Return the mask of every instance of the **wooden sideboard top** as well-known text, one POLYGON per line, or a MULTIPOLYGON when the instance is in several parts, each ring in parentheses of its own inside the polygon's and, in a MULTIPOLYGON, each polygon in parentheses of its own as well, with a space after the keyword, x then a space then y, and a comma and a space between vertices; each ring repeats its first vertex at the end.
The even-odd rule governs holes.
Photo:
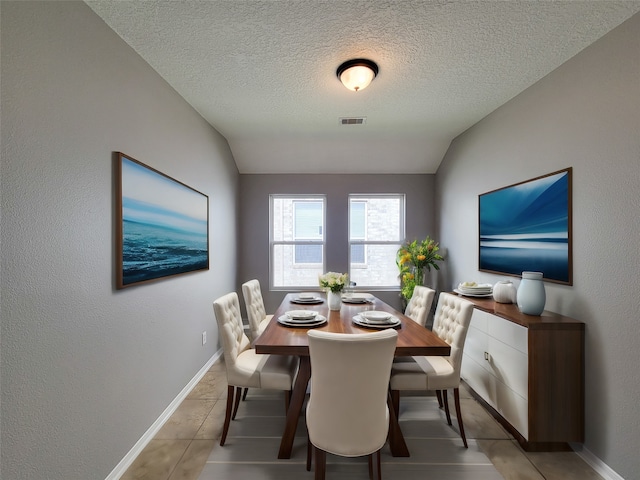
POLYGON ((528 315, 521 313, 516 304, 507 304, 499 303, 490 298, 462 297, 472 303, 478 309, 503 318, 530 329, 551 330, 555 329, 562 330, 584 330, 585 327, 584 322, 552 312, 545 311, 539 316, 528 315))

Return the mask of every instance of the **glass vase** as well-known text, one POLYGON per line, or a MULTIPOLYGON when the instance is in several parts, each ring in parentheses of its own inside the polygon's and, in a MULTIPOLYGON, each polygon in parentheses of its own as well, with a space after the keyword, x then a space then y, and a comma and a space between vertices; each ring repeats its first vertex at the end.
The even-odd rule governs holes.
POLYGON ((424 267, 414 267, 414 275, 415 285, 424 286, 424 267))
POLYGON ((341 308, 341 292, 336 292, 328 291, 327 296, 329 310, 335 311, 339 311, 341 308))

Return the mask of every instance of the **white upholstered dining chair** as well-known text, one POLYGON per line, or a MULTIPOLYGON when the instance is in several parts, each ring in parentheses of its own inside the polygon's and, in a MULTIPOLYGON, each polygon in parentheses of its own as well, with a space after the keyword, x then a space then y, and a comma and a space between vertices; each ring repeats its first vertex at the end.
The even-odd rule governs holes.
POLYGON ((298 364, 297 357, 292 357, 281 355, 273 355, 258 354, 251 348, 249 339, 244 332, 237 293, 232 292, 215 300, 213 304, 221 344, 223 351, 227 377, 228 387, 226 410, 220 445, 224 445, 229 428, 230 420, 236 416, 242 388, 259 388, 285 391, 285 406, 288 407, 291 392, 298 364))
MULTIPOLYGON (((406 307, 404 314, 420 325, 426 327, 427 318, 432 306, 435 295, 435 290, 422 286, 417 285, 414 289, 413 294, 406 307)), ((413 357, 408 357, 400 356, 394 358, 394 363, 409 362, 414 362, 413 357)))
POLYGON ((254 341, 264 330, 274 315, 267 315, 265 309, 259 281, 255 278, 241 285, 248 318, 251 335, 251 340, 254 341))
POLYGON ((436 356, 414 357, 414 362, 397 362, 393 364, 390 382, 391 395, 394 410, 399 416, 400 391, 413 391, 432 390, 438 393, 439 404, 443 400, 448 425, 452 425, 451 421, 447 396, 447 389, 453 389, 456 412, 461 437, 466 448, 467 446, 460 407, 459 389, 461 368, 464 345, 473 310, 473 304, 458 296, 442 292, 439 297, 434 320, 433 332, 451 346, 451 352, 449 356, 436 356))
POLYGON ((429 313, 431 309, 435 295, 435 290, 422 286, 417 285, 414 289, 413 294, 405 310, 404 314, 409 317, 417 323, 424 327, 429 313))
POLYGON ((397 333, 393 328, 370 333, 348 334, 312 330, 308 332, 311 373, 310 396, 306 411, 306 417, 309 439, 307 457, 307 470, 310 470, 312 445, 315 456, 315 480, 324 479, 326 470, 326 453, 349 457, 368 456, 370 478, 381 479, 380 464, 380 450, 386 441, 389 428, 388 392, 389 376, 397 339, 397 333))

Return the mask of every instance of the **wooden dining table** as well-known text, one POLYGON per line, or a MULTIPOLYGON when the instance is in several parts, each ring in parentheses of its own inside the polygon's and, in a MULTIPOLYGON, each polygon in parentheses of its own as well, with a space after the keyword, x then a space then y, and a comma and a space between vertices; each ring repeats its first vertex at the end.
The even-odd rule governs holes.
MULTIPOLYGON (((278 322, 278 318, 291 310, 313 310, 327 318, 327 323, 312 328, 337 333, 360 333, 376 331, 374 329, 354 324, 353 317, 366 310, 387 311, 400 320, 400 325, 395 327, 398 333, 395 356, 450 356, 450 346, 436 335, 393 308, 373 295, 369 296, 367 303, 356 304, 343 302, 339 311, 330 311, 324 294, 319 292, 316 296, 322 299, 322 303, 314 304, 305 304, 291 303, 298 298, 298 294, 289 293, 285 297, 268 325, 263 332, 254 342, 255 353, 278 355, 294 355, 299 357, 299 369, 294 384, 278 455, 281 460, 290 458, 298 421, 303 407, 309 380, 312 373, 311 368, 307 332, 310 327, 288 327, 278 322)), ((399 425, 398 420, 389 400, 390 425, 389 430, 389 443, 392 456, 407 458, 410 454, 399 425)))

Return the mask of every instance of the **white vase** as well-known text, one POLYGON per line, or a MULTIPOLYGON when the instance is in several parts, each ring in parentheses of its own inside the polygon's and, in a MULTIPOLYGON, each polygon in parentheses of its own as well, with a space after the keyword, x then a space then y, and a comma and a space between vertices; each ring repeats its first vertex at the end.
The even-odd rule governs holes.
POLYGON ((546 295, 544 285, 542 279, 544 274, 540 272, 522 272, 522 280, 517 291, 517 305, 521 312, 528 315, 539 315, 543 312, 546 301, 546 295))
POLYGON ((341 308, 341 292, 336 292, 328 291, 327 295, 328 303, 329 310, 335 311, 339 311, 341 308))
POLYGON ((493 297, 496 302, 508 304, 512 303, 516 303, 517 299, 517 290, 515 286, 511 281, 507 280, 508 281, 500 281, 496 283, 493 287, 493 297))

